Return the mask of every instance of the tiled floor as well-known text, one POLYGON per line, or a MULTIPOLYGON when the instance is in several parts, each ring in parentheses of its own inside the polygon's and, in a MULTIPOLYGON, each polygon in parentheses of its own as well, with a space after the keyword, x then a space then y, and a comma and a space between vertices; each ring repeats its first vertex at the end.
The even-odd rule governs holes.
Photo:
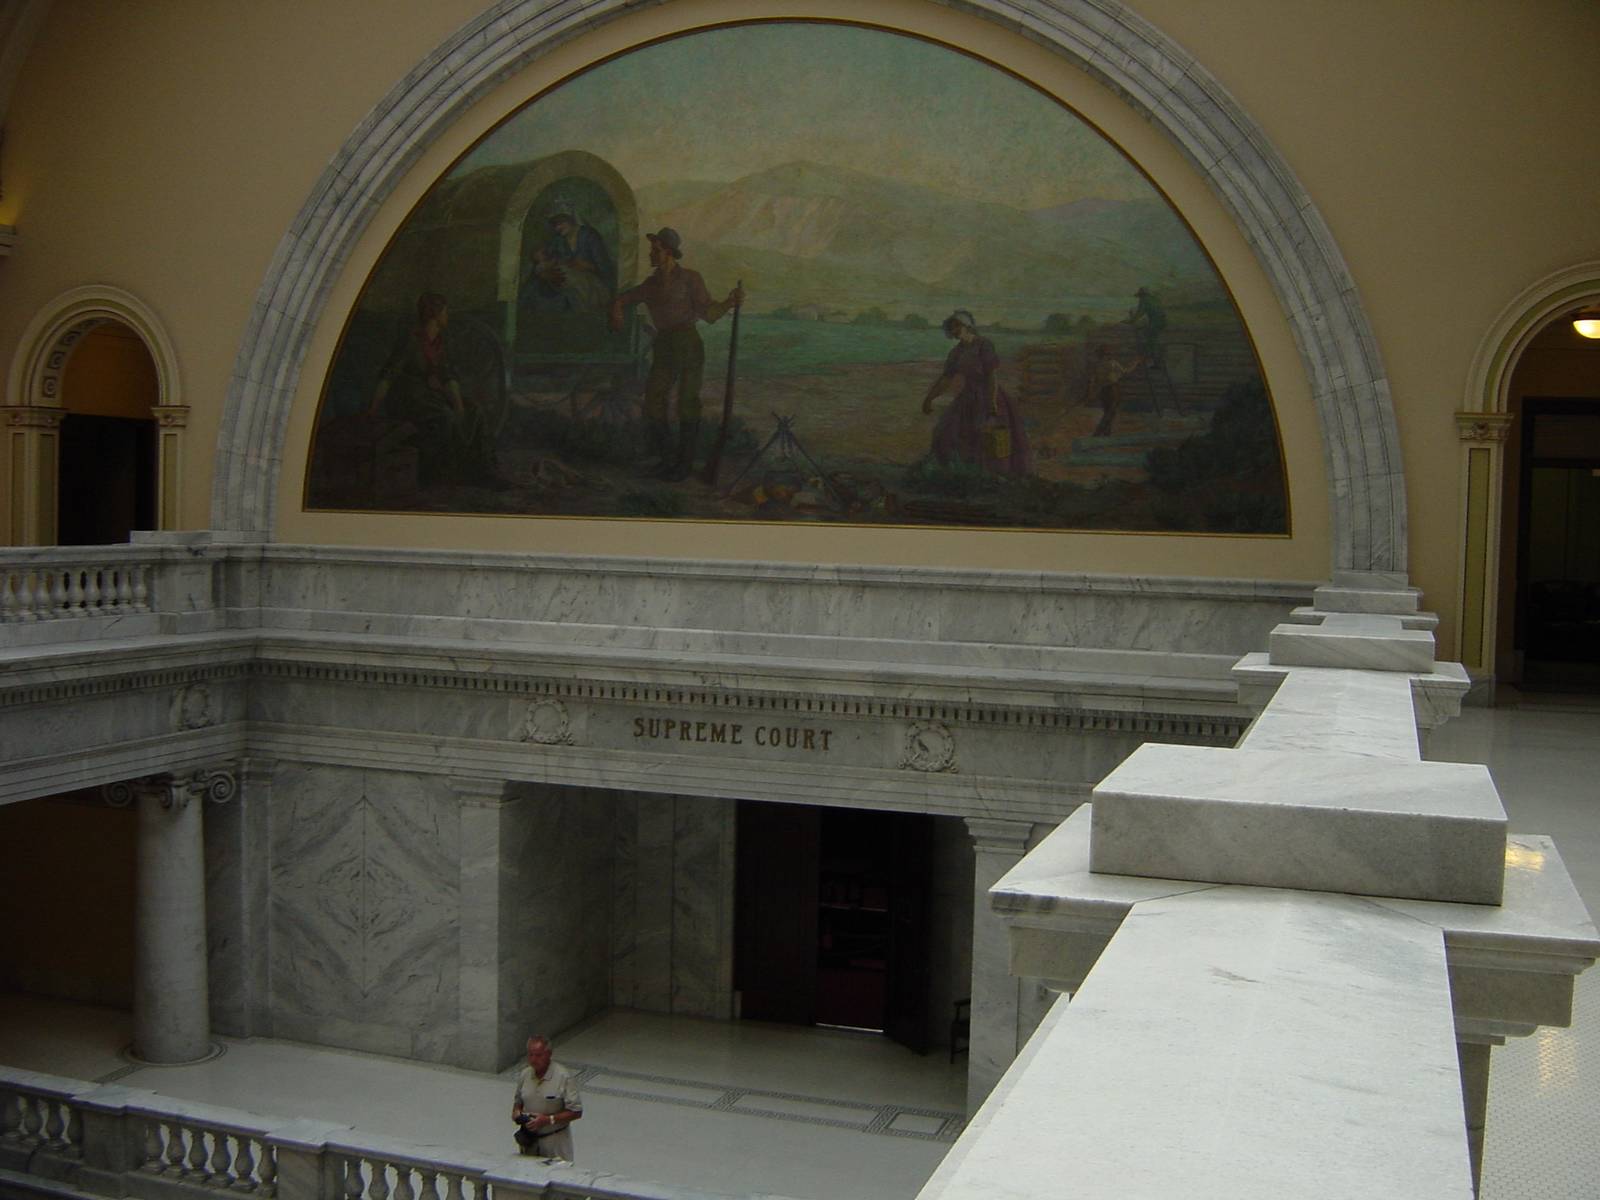
MULTIPOLYGON (((751 1023, 723 1023, 615 1011, 562 1038, 557 1057, 583 1072, 587 1114, 575 1131, 579 1158, 620 1174, 738 1195, 760 1192, 832 1200, 883 1200, 914 1195, 960 1130, 965 1063, 951 1067, 938 1054, 921 1058, 871 1035, 751 1023)), ((107 1079, 187 1098, 265 1112, 322 1117, 412 1141, 478 1153, 509 1153, 510 1078, 284 1043, 229 1040, 223 1057, 189 1068, 133 1068, 119 1056, 130 1035, 126 1014, 0 996, 0 1062, 82 1078, 107 1079)), ((1600 1195, 1600 975, 1599 969, 1580 980, 1573 1029, 1544 1031, 1494 1051, 1482 1200, 1591 1200, 1600 1195)), ((1473 709, 1431 736, 1429 758, 1488 763, 1504 797, 1514 830, 1552 834, 1591 911, 1600 911, 1600 701, 1506 695, 1499 709, 1473 709)))

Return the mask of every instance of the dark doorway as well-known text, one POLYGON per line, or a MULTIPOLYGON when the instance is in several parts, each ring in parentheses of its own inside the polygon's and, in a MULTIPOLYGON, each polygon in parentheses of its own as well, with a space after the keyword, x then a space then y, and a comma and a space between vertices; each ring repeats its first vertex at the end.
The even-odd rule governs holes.
POLYGON ((68 412, 63 418, 60 433, 58 545, 101 545, 129 541, 131 530, 156 527, 156 429, 154 421, 68 412))
POLYGON ((744 801, 738 812, 738 895, 735 984, 741 993, 741 1014, 749 1018, 880 1031, 921 1053, 927 1051, 930 980, 928 916, 932 854, 932 818, 925 815, 787 805, 744 801))
POLYGON ((1516 647, 1523 652, 1523 686, 1600 689, 1600 401, 1529 398, 1523 410, 1516 647))

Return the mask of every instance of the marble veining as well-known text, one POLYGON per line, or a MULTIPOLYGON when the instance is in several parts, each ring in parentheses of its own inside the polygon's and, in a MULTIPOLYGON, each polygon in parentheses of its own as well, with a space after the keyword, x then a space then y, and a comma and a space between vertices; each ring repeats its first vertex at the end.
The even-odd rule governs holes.
POLYGON ((454 1028, 456 1020, 457 920, 455 804, 442 783, 405 774, 320 767, 286 767, 274 783, 271 829, 271 968, 274 1020, 301 1035, 317 1030, 316 1040, 355 1048, 414 1054, 420 1038, 454 1028))

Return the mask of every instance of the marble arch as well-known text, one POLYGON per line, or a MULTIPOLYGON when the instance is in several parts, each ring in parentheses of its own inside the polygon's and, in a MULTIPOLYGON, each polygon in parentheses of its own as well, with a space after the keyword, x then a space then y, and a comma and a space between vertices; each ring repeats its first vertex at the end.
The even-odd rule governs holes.
POLYGON ((1512 418, 1509 411, 1511 376, 1533 337, 1559 315, 1589 305, 1600 304, 1600 263, 1599 259, 1565 268, 1531 283, 1500 312, 1479 345, 1470 368, 1462 410, 1456 414, 1461 447, 1458 475, 1461 500, 1461 568, 1459 586, 1460 614, 1454 656, 1477 674, 1493 673, 1498 622, 1498 585, 1502 539, 1504 445, 1512 418))
MULTIPOLYGON (((1330 482, 1331 570, 1405 574, 1407 557, 1406 509, 1399 439, 1385 368, 1348 268, 1312 200, 1259 128, 1194 57, 1115 0, 949 0, 952 6, 983 16, 1046 46, 1109 87, 1176 144, 1208 181, 1253 246, 1294 333, 1317 408, 1330 482)), ((444 42, 382 100, 340 148, 281 241, 247 322, 220 425, 212 504, 213 529, 270 538, 289 412, 310 337, 322 314, 329 286, 378 207, 430 142, 500 81, 579 33, 634 11, 628 0, 553 3, 542 0, 500 0, 444 42)))
POLYGON ((178 524, 181 497, 183 438, 189 410, 183 399, 177 355, 161 320, 145 302, 125 290, 108 285, 89 285, 67 291, 41 308, 25 328, 9 368, 3 410, 10 437, 12 461, 21 465, 20 492, 22 502, 13 514, 12 540, 18 544, 51 545, 57 536, 55 507, 57 432, 62 413, 60 389, 66 365, 76 344, 95 327, 114 321, 132 330, 152 357, 159 391, 152 415, 159 425, 157 527, 170 530, 178 524))

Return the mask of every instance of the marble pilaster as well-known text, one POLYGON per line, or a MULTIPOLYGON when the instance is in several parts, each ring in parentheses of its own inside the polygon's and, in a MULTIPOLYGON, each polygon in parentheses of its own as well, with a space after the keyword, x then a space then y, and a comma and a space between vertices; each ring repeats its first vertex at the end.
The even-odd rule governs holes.
POLYGON ((458 973, 459 1035, 456 1064, 480 1071, 498 1071, 514 1054, 515 1032, 507 1029, 501 986, 501 899, 502 825, 508 804, 503 781, 455 778, 450 784, 460 804, 459 867, 459 966, 458 973))
POLYGON ((274 762, 253 757, 240 762, 235 773, 239 791, 234 802, 213 807, 204 821, 207 953, 211 1022, 215 1031, 238 1037, 269 1036, 271 1028, 268 944, 268 869, 269 819, 274 762))
POLYGON ((1005 923, 988 902, 988 892, 1027 852, 1032 823, 986 818, 970 818, 966 821, 975 849, 972 954, 972 991, 967 1110, 975 1113, 1014 1059, 1018 1048, 1018 1026, 1022 1003, 1022 981, 1010 974, 1008 935, 1005 923))

